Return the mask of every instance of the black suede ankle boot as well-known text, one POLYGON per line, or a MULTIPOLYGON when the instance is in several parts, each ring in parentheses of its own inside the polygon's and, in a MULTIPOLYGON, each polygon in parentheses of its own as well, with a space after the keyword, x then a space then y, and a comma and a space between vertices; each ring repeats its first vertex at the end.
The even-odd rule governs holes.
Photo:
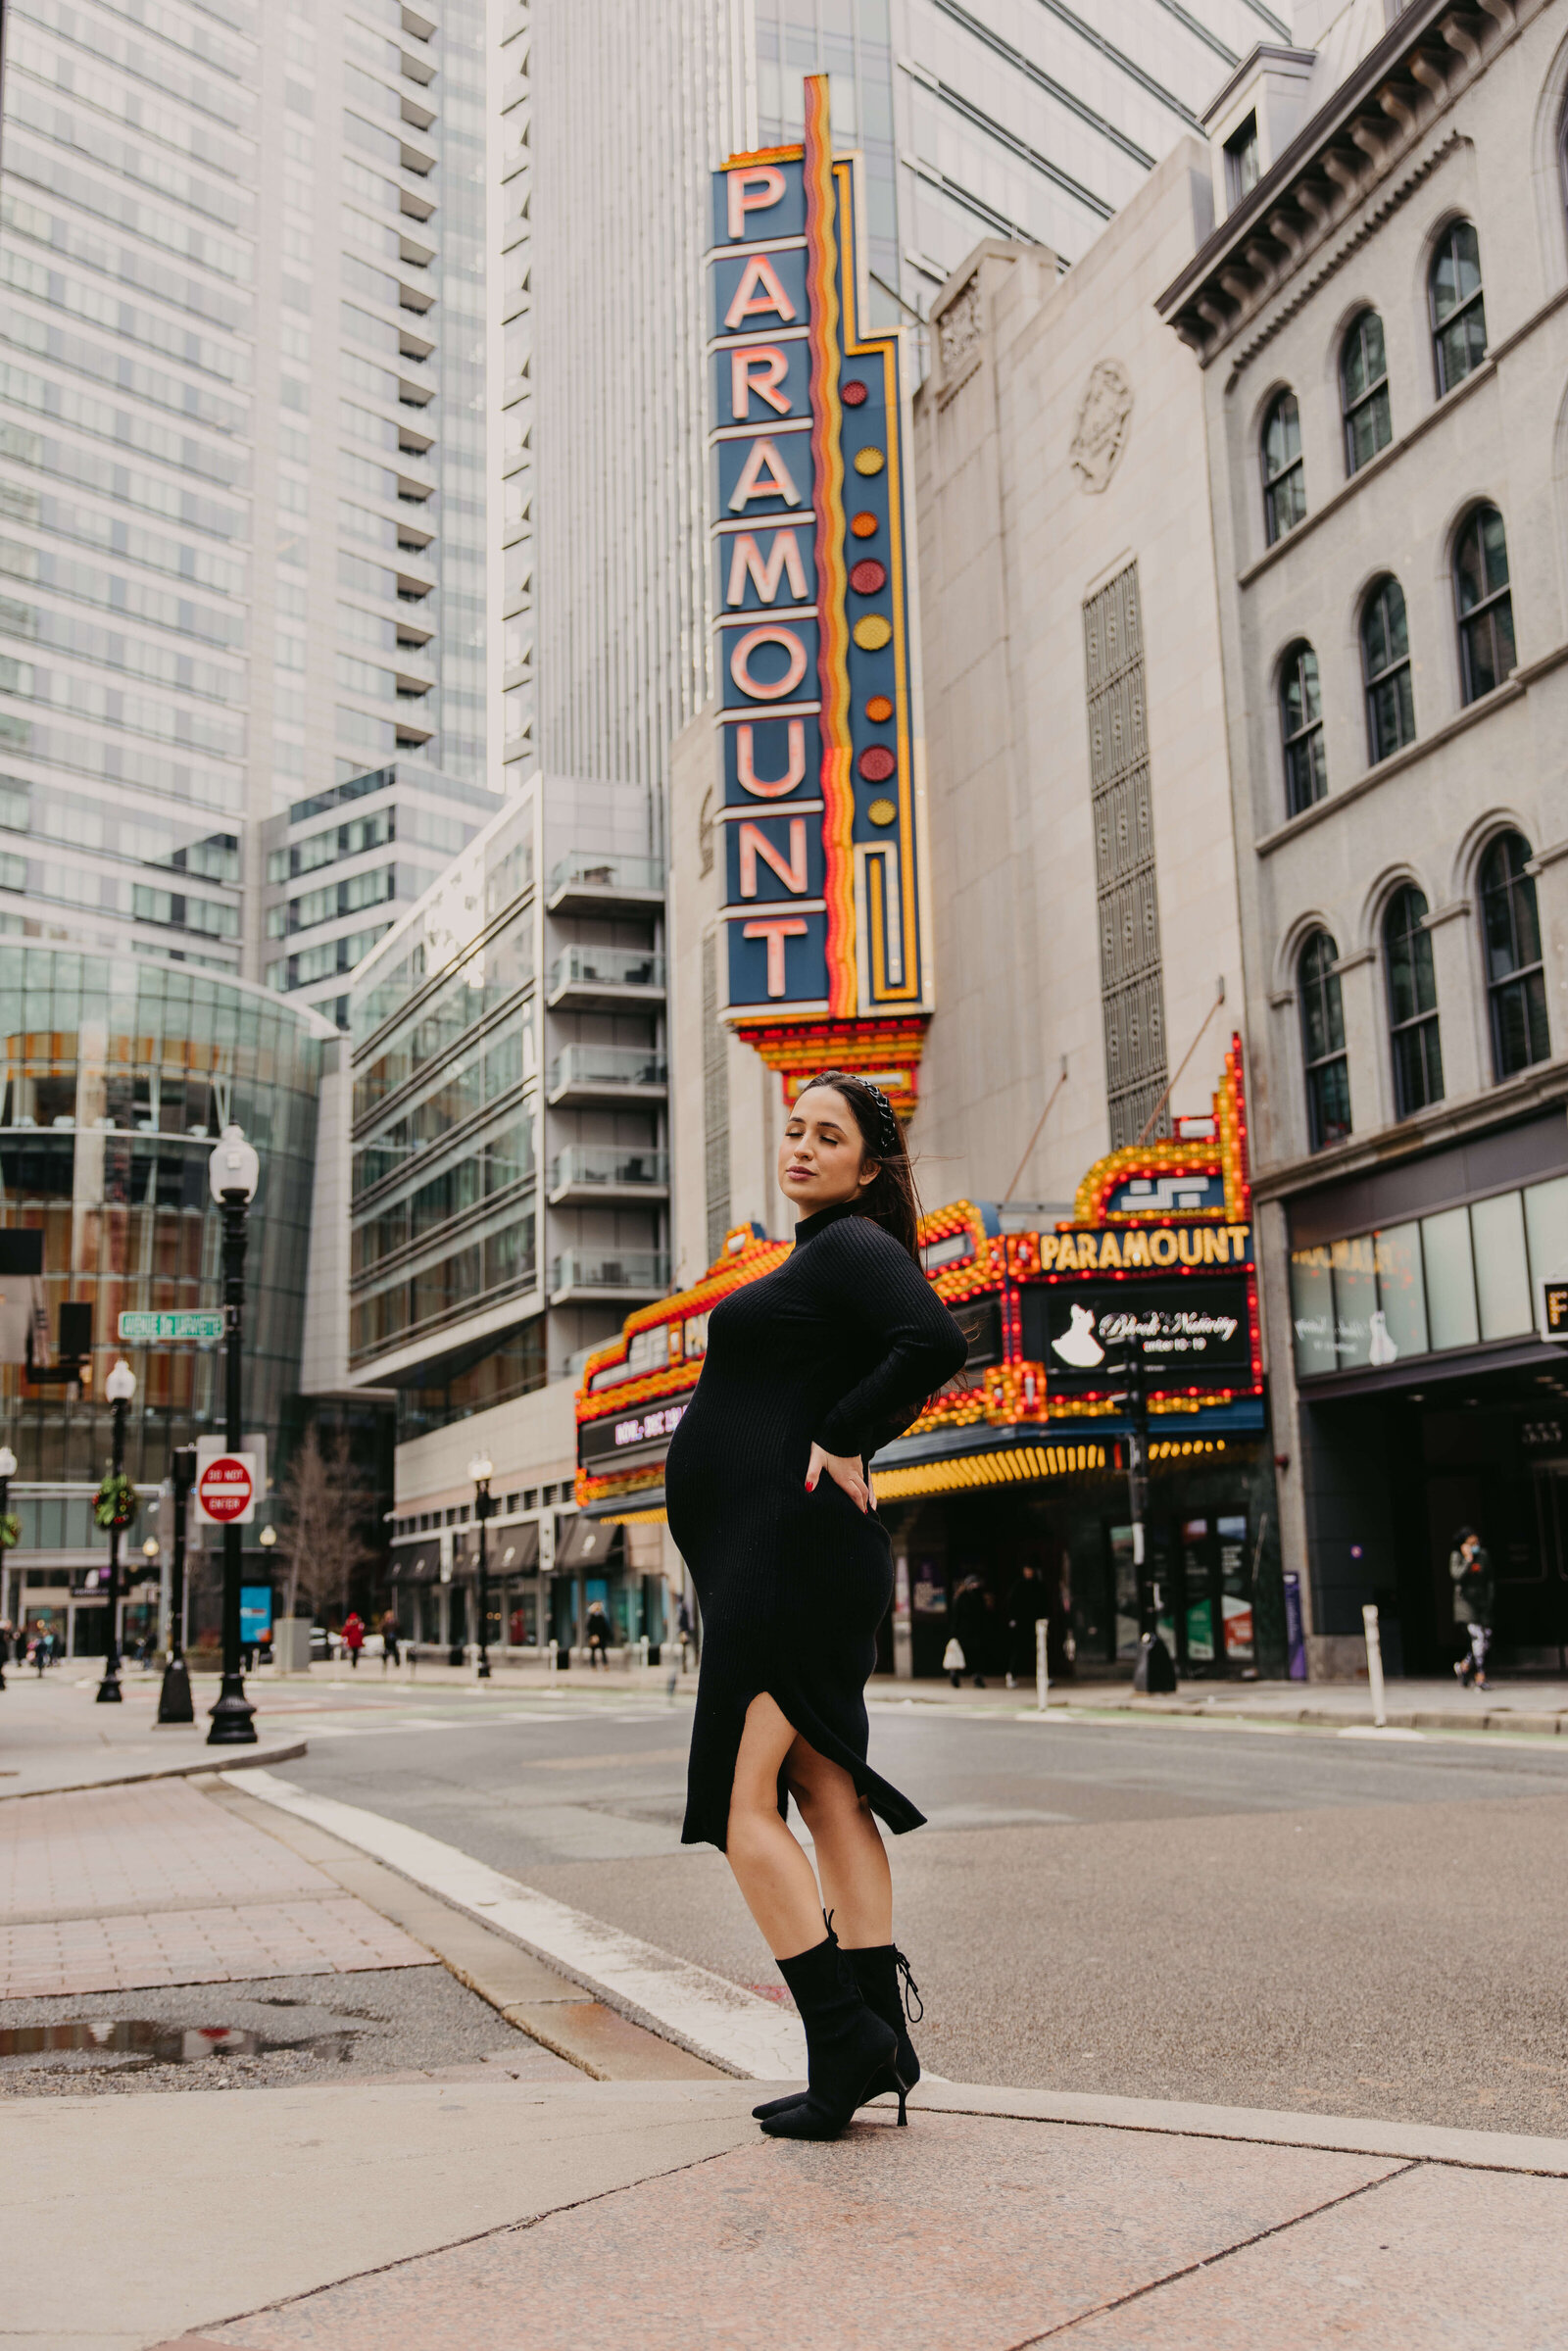
POLYGON ((814 2140, 836 2138, 870 2091, 870 2084, 891 2072, 903 2105, 904 2084, 896 2078, 897 2033, 868 2007, 853 1972, 831 1933, 819 1945, 777 1964, 802 2017, 808 2043, 808 2086, 805 2098, 762 2120, 768 2135, 814 2140))
MULTIPOLYGON (((907 2093, 919 2080, 921 2069, 907 2031, 907 2015, 911 2010, 915 2022, 923 2015, 923 2006, 906 1957, 892 1943, 884 1945, 844 1950, 867 2006, 893 2029, 899 2039, 892 2063, 866 2092, 867 2098, 886 2093, 907 2093)), ((754 2107, 754 2118, 763 2121, 801 2103, 807 2093, 796 2091, 754 2107)), ((900 2120, 906 2120, 904 2096, 900 2095, 900 2120)))

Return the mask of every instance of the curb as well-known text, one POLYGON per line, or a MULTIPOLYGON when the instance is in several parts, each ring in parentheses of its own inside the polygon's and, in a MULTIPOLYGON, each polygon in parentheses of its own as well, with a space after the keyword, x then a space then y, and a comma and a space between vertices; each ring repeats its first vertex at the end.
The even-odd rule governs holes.
POLYGON ((83 1778, 64 1779, 44 1785, 16 1788, 0 1787, 0 1801, 16 1801, 68 1792, 88 1792, 96 1789, 176 1778, 226 1773, 249 1768, 265 1768, 306 1756, 309 1742, 303 1739, 278 1746, 259 1746, 250 1751, 236 1754, 231 1748, 210 1753, 204 1749, 198 1758, 166 1764, 118 1770, 83 1778))

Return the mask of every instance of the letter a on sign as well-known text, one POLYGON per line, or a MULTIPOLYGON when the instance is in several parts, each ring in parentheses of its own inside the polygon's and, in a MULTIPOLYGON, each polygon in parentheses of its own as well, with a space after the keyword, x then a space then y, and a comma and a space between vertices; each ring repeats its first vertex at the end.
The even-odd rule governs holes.
POLYGON ((774 315, 787 322, 796 319, 796 310, 765 254, 756 254, 748 262, 724 319, 725 328, 732 332, 753 316, 774 315))
POLYGON ((728 503, 731 512, 742 513, 753 498, 780 497, 786 505, 798 507, 802 503, 798 489, 774 442, 763 438, 753 445, 728 503))

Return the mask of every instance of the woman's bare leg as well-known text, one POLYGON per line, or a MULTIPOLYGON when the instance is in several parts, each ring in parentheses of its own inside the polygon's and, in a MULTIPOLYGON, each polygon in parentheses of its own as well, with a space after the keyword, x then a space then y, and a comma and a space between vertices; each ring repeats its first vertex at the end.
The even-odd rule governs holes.
POLYGON ((867 1801, 858 1794, 849 1772, 814 1751, 803 1738, 795 1739, 786 1761, 787 1784, 811 1834, 824 1903, 833 1918, 834 1933, 847 1949, 882 1946, 892 1941, 892 1881, 882 1837, 867 1801))
POLYGON ((811 1864, 777 1809, 778 1771, 797 1742, 796 1734, 772 1697, 764 1693, 754 1698, 748 1710, 736 1765, 726 1831, 726 1857, 745 1899, 775 1959, 793 1958, 823 1940, 821 1901, 811 1864))

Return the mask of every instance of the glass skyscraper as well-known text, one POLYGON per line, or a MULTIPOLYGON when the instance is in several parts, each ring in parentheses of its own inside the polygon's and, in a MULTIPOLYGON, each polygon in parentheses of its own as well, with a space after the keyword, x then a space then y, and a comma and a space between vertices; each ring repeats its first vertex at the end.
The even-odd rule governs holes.
POLYGON ((0 930, 235 971, 334 1009, 348 973, 416 887, 344 827, 336 911, 323 927, 284 908, 284 932, 317 931, 284 956, 266 938, 263 822, 359 777, 415 759, 428 790, 485 784, 484 0, 14 0, 8 11, 0 265, 0 930))

